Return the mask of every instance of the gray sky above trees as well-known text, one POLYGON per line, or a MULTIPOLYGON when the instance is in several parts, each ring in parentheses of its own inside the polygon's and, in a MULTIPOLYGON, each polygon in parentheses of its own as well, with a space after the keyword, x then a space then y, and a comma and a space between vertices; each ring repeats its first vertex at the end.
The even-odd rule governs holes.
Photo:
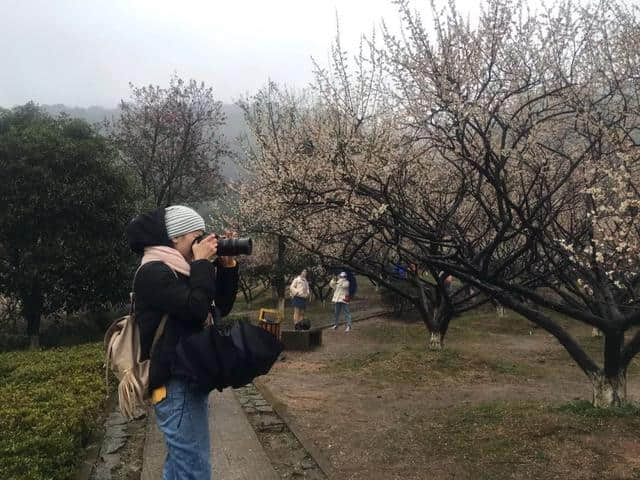
MULTIPOLYGON (((336 33, 336 13, 339 18, 343 46, 354 53, 361 34, 370 34, 374 26, 379 30, 382 17, 393 31, 398 31, 399 17, 391 0, 54 0, 0 0, 0 106, 11 107, 32 100, 41 104, 61 104, 84 107, 98 105, 110 108, 129 96, 129 83, 167 85, 172 72, 185 79, 193 78, 213 86, 217 97, 224 102, 233 102, 246 93, 253 93, 269 79, 292 86, 303 87, 312 79, 312 56, 322 64, 326 63, 329 47, 336 33)), ((473 21, 479 15, 478 0, 456 0, 456 5, 473 21)), ((412 0, 412 5, 423 13, 429 9, 429 0, 412 0)), ((530 4, 538 4, 539 0, 525 0, 530 4)), ((446 4, 445 0, 437 0, 438 5, 446 4)))
POLYGON ((353 51, 361 33, 370 33, 374 24, 379 25, 383 16, 392 26, 399 23, 395 7, 390 0, 228 0, 109 0, 0 0, 0 66, 0 106, 10 107, 31 100, 43 104, 63 103, 70 106, 100 105, 111 108, 130 93, 128 83, 166 85, 173 71, 184 78, 195 78, 213 86, 219 99, 229 102, 248 92, 253 92, 269 79, 302 87, 312 78, 311 56, 324 63, 335 29, 336 11, 339 16, 344 44, 353 51))

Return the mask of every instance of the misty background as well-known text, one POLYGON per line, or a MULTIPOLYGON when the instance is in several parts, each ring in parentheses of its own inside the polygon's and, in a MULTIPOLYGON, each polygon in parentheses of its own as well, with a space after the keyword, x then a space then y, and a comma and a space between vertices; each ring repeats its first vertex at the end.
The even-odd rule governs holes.
MULTIPOLYGON (((310 1, 294 0, 214 2, 207 0, 186 0, 182 2, 159 0, 126 0, 77 2, 73 0, 0 0, 0 17, 3 21, 0 31, 0 63, 3 67, 0 77, 0 108, 10 108, 32 101, 54 116, 62 112, 94 124, 118 115, 119 102, 130 98, 130 83, 139 86, 154 84, 165 88, 174 74, 186 80, 192 78, 214 88, 215 97, 223 102, 227 121, 221 132, 232 148, 237 149, 234 139, 247 131, 241 111, 233 102, 255 92, 269 80, 295 88, 305 88, 313 78, 314 66, 312 58, 321 65, 327 63, 330 43, 335 39, 338 20, 343 47, 354 54, 363 34, 371 35, 375 27, 379 34, 383 20, 392 31, 400 24, 396 8, 391 0, 310 1)), ((227 158, 221 168, 225 177, 234 177, 237 171, 232 161, 227 158)))
MULTIPOLYGON (((81 107, 74 107, 62 104, 42 104, 41 107, 48 113, 53 116, 64 113, 74 118, 78 118, 84 120, 93 125, 102 123, 105 119, 110 121, 118 118, 120 113, 119 108, 106 108, 101 106, 81 107)), ((243 114, 240 108, 234 104, 223 103, 223 110, 226 116, 226 123, 220 128, 220 132, 228 143, 231 150, 237 154, 241 154, 241 145, 238 140, 248 134, 248 128, 244 119, 243 114)), ((228 179, 234 179, 238 177, 239 171, 232 157, 224 157, 220 165, 221 171, 223 176, 228 179)), ((168 78, 164 85, 168 84, 168 78)))

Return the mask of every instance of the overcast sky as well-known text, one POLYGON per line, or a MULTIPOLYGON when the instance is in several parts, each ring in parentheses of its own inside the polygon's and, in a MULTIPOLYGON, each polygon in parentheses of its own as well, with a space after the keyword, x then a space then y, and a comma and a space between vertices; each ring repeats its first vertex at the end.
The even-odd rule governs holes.
MULTIPOLYGON (((230 103, 243 94, 255 91, 269 79, 301 88, 311 80, 313 68, 311 57, 326 63, 328 49, 336 31, 336 11, 339 17, 343 43, 353 52, 361 33, 370 33, 374 25, 379 25, 382 18, 394 29, 400 23, 396 8, 390 0, 57 0, 0 0, 0 106, 9 107, 32 100, 42 104, 63 103, 70 106, 115 106, 129 94, 129 83, 166 85, 173 71, 185 79, 193 78, 211 85, 219 99, 230 103)), ((428 4, 427 0, 415 0, 414 4, 423 10, 428 4)))

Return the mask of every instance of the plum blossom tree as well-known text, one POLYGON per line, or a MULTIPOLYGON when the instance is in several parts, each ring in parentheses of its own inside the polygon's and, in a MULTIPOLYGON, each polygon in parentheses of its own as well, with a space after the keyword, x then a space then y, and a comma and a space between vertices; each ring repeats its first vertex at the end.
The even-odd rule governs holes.
POLYGON ((459 297, 459 309, 470 308, 480 297, 467 297, 478 290, 524 316, 556 338, 591 381, 594 405, 618 405, 626 401, 626 370, 640 348, 640 333, 624 338, 640 321, 638 301, 638 199, 637 140, 640 127, 640 33, 637 8, 616 0, 578 7, 564 1, 538 14, 530 13, 520 1, 488 0, 477 25, 464 21, 452 5, 442 13, 433 8, 433 34, 405 1, 397 2, 404 21, 404 35, 399 39, 385 31, 383 48, 377 50, 372 40, 367 56, 360 52, 351 71, 338 41, 329 68, 318 70, 314 91, 305 97, 270 87, 256 94, 248 119, 256 140, 258 154, 253 159, 257 174, 244 186, 243 209, 268 211, 270 227, 324 258, 338 259, 392 289, 385 272, 390 263, 411 263, 430 271, 435 282, 414 274, 409 280, 417 289, 396 289, 415 301, 430 331, 442 335, 447 330, 427 320, 436 317, 434 307, 459 297), (554 313, 604 332, 603 361, 600 365, 559 321, 554 313), (458 293, 441 290, 440 271, 452 274, 462 282, 458 293), (444 302, 428 302, 431 285, 444 295, 444 302), (554 294, 543 296, 540 286, 554 294))
POLYGON ((433 150, 467 189, 464 200, 476 218, 473 230, 463 230, 457 215, 450 217, 438 242, 446 248, 425 261, 453 272, 456 276, 478 287, 554 335, 592 382, 595 405, 618 405, 626 400, 626 369, 640 348, 638 333, 625 343, 625 334, 637 323, 640 312, 637 305, 638 267, 634 255, 637 190, 637 136, 640 120, 637 8, 612 0, 578 8, 570 3, 561 3, 537 16, 526 12, 521 2, 487 1, 478 26, 473 28, 452 10, 447 17, 436 18, 434 39, 404 1, 400 6, 407 30, 406 41, 386 35, 386 47, 395 95, 413 133, 412 142, 433 150), (600 366, 547 311, 554 311, 604 332, 603 366, 600 366), (546 298, 524 281, 551 289, 556 295, 546 298), (525 275, 508 276, 513 267, 526 266, 525 275), (483 245, 472 254, 469 245, 483 245))
POLYGON ((187 82, 174 75, 167 88, 152 85, 140 87, 131 85, 132 99, 120 102, 121 116, 114 124, 109 126, 112 140, 117 147, 122 161, 135 174, 145 200, 156 206, 165 206, 170 204, 200 202, 212 200, 220 192, 221 180, 219 169, 219 158, 229 154, 229 150, 220 132, 220 127, 226 122, 221 102, 215 100, 212 88, 192 80, 187 82))
MULTIPOLYGON (((431 336, 431 348, 441 348, 450 321, 453 317, 486 301, 486 297, 460 284, 449 288, 437 268, 424 265, 416 257, 397 247, 399 230, 375 223, 387 208, 369 195, 386 182, 387 188, 403 196, 406 182, 415 173, 407 170, 396 176, 390 174, 383 157, 390 155, 400 140, 394 130, 395 124, 381 115, 378 103, 386 101, 379 90, 382 73, 374 52, 370 52, 371 68, 367 67, 362 51, 357 62, 358 71, 356 85, 352 85, 345 71, 347 66, 338 42, 333 52, 334 62, 330 71, 318 71, 318 92, 297 94, 270 83, 251 99, 241 103, 257 146, 250 153, 251 170, 257 174, 240 186, 240 215, 246 219, 260 219, 261 228, 275 232, 320 257, 325 265, 344 264, 407 299, 416 306, 431 336), (391 266, 399 263, 420 265, 400 285, 390 277, 391 266), (426 269, 430 270, 432 275, 417 275, 426 269)), ((404 167, 413 168, 416 155, 407 150, 404 167)))

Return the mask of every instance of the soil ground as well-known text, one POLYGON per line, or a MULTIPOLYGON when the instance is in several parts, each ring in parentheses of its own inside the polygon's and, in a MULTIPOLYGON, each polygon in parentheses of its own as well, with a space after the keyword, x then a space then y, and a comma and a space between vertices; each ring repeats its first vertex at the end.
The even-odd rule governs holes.
MULTIPOLYGON (((591 390, 586 378, 554 338, 508 310, 506 318, 498 318, 494 310, 487 308, 456 319, 449 330, 443 352, 428 351, 426 330, 422 324, 382 318, 357 323, 351 332, 324 330, 323 346, 312 352, 287 352, 286 361, 276 363, 270 374, 255 381, 266 389, 288 410, 304 433, 331 463, 340 480, 381 479, 640 479, 640 408, 633 406, 608 411, 590 408, 591 390)), ((593 352, 601 351, 602 338, 592 338, 590 328, 568 325, 572 333, 593 352)), ((640 399, 639 367, 637 358, 629 371, 629 397, 640 399)), ((365 292, 351 309, 380 308, 374 291, 365 292)), ((316 306, 309 312, 314 323, 327 323, 331 307, 316 306)))

